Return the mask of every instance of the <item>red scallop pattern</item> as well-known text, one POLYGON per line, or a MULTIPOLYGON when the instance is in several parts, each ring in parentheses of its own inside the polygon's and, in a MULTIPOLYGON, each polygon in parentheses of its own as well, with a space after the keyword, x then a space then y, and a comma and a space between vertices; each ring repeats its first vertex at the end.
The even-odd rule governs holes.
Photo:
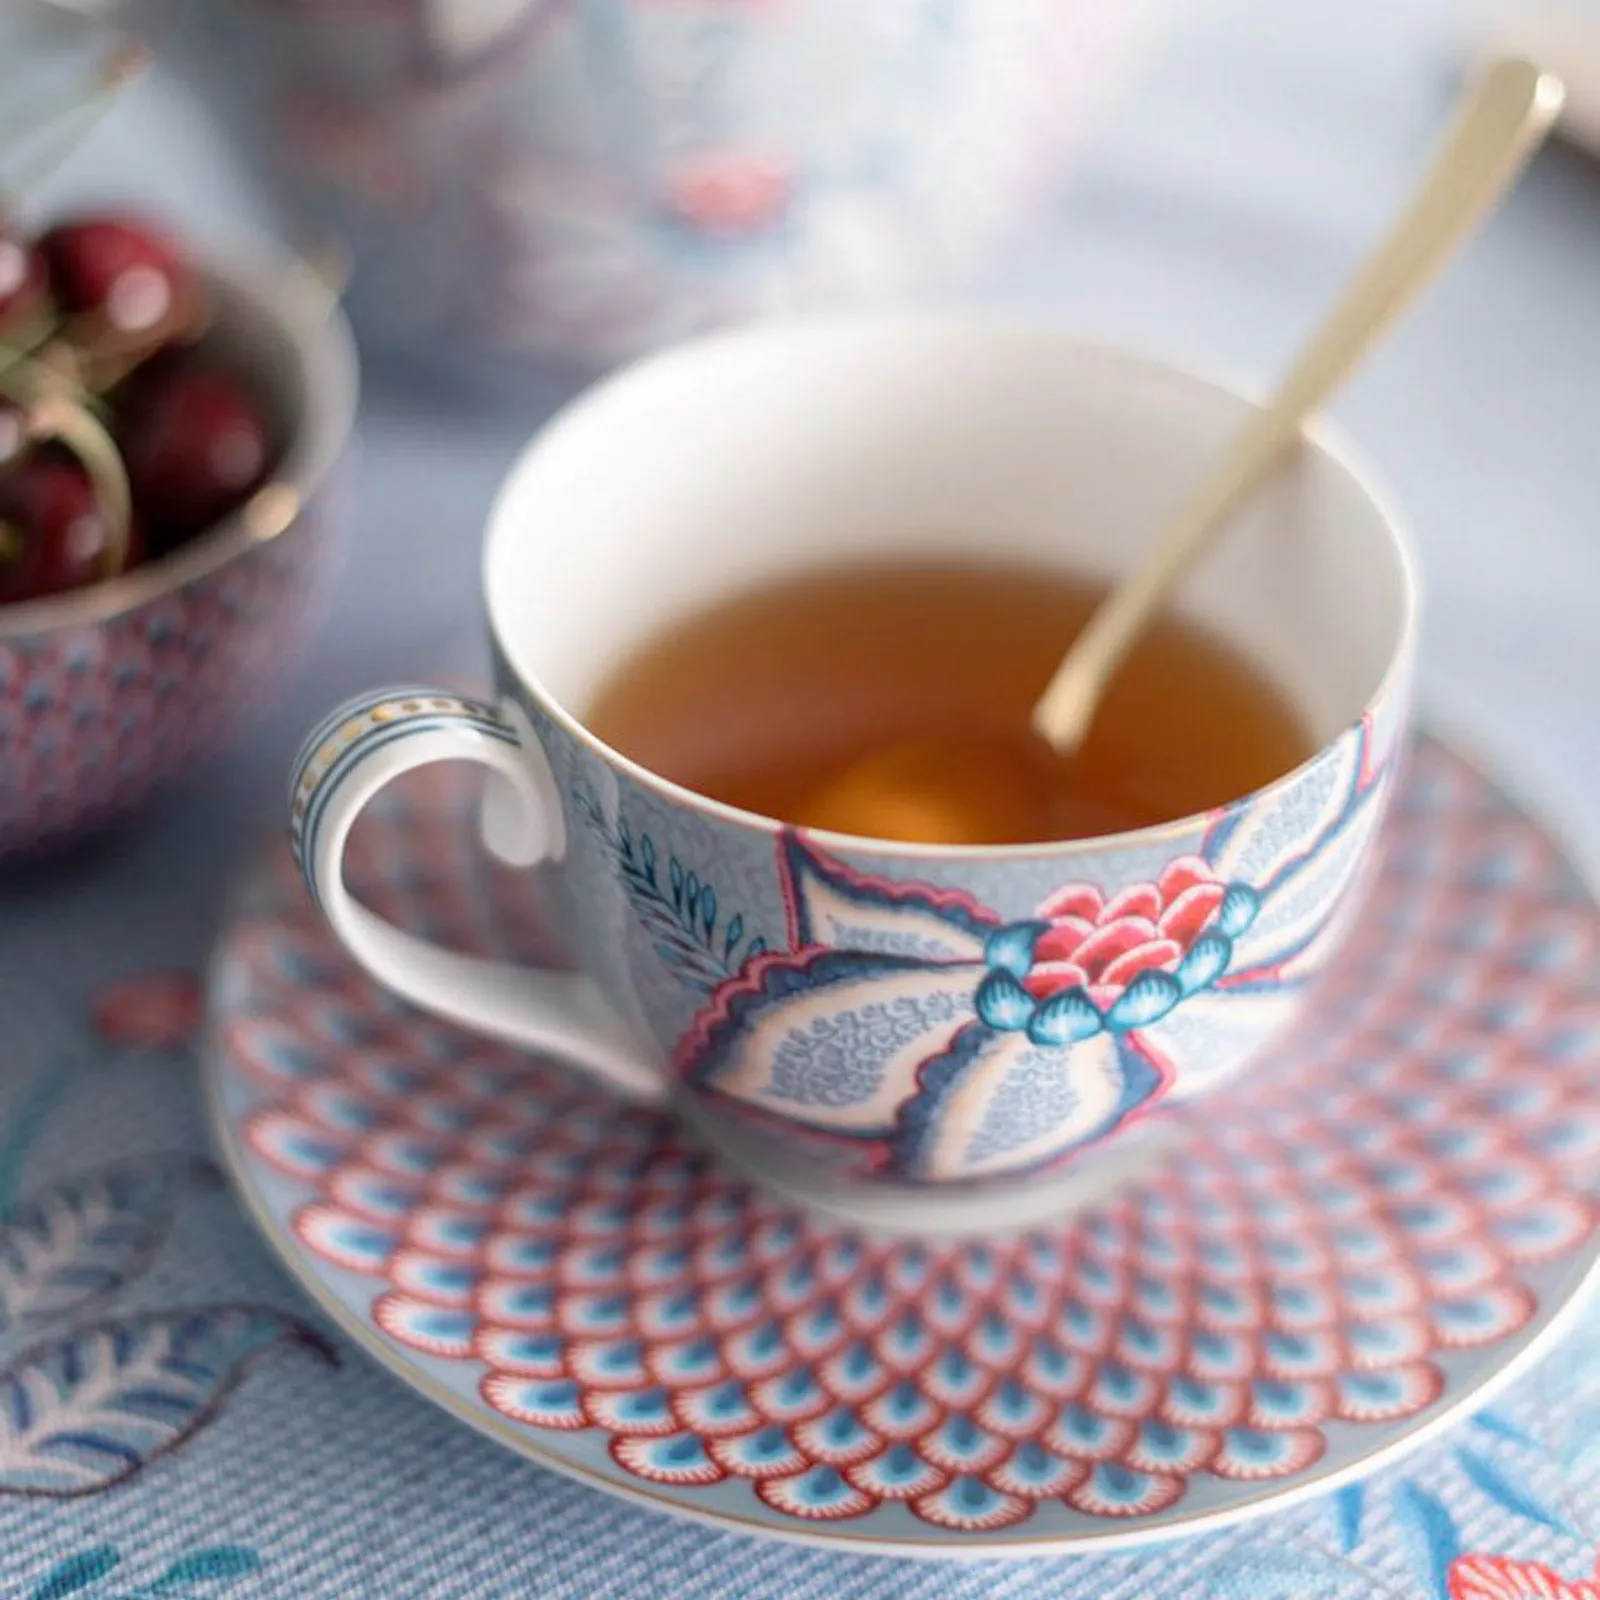
MULTIPOLYGON (((1017 1528, 1052 1501, 1101 1519, 1150 1516, 1180 1502, 1198 1477, 1272 1484, 1333 1457, 1329 1423, 1396 1429, 1442 1397, 1445 1351, 1488 1351, 1538 1318, 1546 1265, 1590 1249, 1596 1217, 1586 1191, 1600 1142, 1600 915, 1544 835, 1459 759, 1426 742, 1414 756, 1361 927, 1297 1036, 1218 1109, 1186 1115, 1179 1149, 1161 1175, 1065 1225, 975 1244, 916 1244, 859 1236, 795 1213, 725 1175, 659 1114, 623 1107, 553 1066, 474 1041, 379 994, 335 948, 280 860, 271 891, 229 937, 224 975, 237 1002, 222 1034, 227 1061, 258 1097, 243 1132, 252 1152, 303 1187, 293 1229, 316 1258, 371 1278, 374 1322, 400 1346, 474 1364, 484 1405, 551 1440, 576 1429, 602 1429, 618 1467, 689 1501, 706 1484, 740 1478, 786 1521, 856 1521, 897 1504, 940 1530, 1017 1528)), ((434 775, 367 818, 350 860, 356 887, 386 914, 469 949, 523 949, 532 934, 527 897, 508 876, 459 870, 477 847, 455 775, 434 775)))

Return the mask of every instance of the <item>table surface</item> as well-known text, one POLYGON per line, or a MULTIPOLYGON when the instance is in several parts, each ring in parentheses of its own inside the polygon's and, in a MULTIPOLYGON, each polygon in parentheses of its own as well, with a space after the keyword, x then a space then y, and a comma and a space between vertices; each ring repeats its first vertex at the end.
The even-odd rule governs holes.
MULTIPOLYGON (((626 1509, 511 1457, 449 1421, 330 1335, 206 1175, 182 984, 141 975, 200 966, 242 859, 279 816, 283 775, 298 734, 338 695, 391 678, 482 667, 475 598, 478 535, 497 478, 559 392, 534 388, 515 406, 479 411, 373 385, 360 431, 351 556, 337 587, 335 619, 281 707, 172 801, 68 862, 9 875, 0 890, 0 1213, 43 1197, 60 1217, 106 1198, 81 1176, 115 1163, 141 1174, 134 1199, 159 1247, 106 1263, 113 1318, 141 1326, 219 1306, 266 1308, 216 1382, 240 1381, 205 1430, 104 1492, 65 1502, 22 1496, 7 1471, 7 1382, 0 1372, 0 1592, 10 1595, 463 1596, 1045 1596, 1582 1595, 1600 1536, 1600 1314, 1489 1412, 1364 1491, 1153 1554, 948 1569, 768 1546, 626 1509), (1478 1589, 1442 1559, 1455 1548, 1505 1558, 1478 1589)), ((1150 54, 1039 237, 984 286, 983 298, 1260 379, 1276 370, 1410 181, 1444 110, 1467 34, 1458 0, 1204 0, 1171 9, 1150 54)), ((1590 703, 1600 677, 1600 635, 1591 622, 1600 566, 1590 504, 1600 476, 1591 397, 1600 361, 1600 171, 1559 149, 1544 156, 1504 212, 1334 410, 1405 506, 1424 556, 1429 601, 1422 683, 1433 719, 1472 746, 1563 830, 1581 859, 1600 863, 1600 723, 1590 703)), ((43 203, 130 194, 159 204, 224 248, 249 248, 262 225, 202 121, 156 74, 128 93, 43 203)), ((0 1363, 41 1337, 9 1326, 0 1294, 0 1363)), ((44 1340, 82 1336, 71 1318, 44 1340)))

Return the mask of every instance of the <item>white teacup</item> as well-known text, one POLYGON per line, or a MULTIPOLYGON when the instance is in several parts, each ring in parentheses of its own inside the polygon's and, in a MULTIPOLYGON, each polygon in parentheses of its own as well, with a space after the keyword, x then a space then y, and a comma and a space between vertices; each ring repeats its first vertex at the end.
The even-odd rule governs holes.
POLYGON ((410 1000, 501 1038, 562 1053, 625 1093, 670 1100, 732 1160, 791 1193, 862 1220, 941 1227, 1022 1221, 1105 1179, 1150 1114, 1223 1085, 1291 1020, 1349 924, 1409 705, 1416 594, 1404 538, 1354 467, 1320 438, 1262 493, 1185 586, 1181 609, 1233 643, 1296 704, 1319 750, 1292 774, 1220 810, 1110 837, 1017 847, 929 847, 800 831, 685 791, 608 748, 583 726, 584 707, 610 672, 651 634, 723 595, 858 558, 979 556, 1112 578, 1141 556, 1168 511, 1244 416, 1250 402, 1202 379, 1053 332, 977 317, 906 316, 784 325, 691 345, 641 364, 593 390, 530 445, 501 492, 490 527, 484 580, 499 699, 482 705, 431 689, 384 689, 341 706, 309 739, 294 775, 294 837, 311 887, 335 931, 369 972, 410 1000), (561 862, 583 972, 532 972, 443 952, 378 920, 346 894, 339 865, 351 823, 374 790, 406 769, 455 757, 489 767, 488 845, 511 862, 561 862), (1072 918, 1106 932, 1059 985, 1035 970, 1072 918))

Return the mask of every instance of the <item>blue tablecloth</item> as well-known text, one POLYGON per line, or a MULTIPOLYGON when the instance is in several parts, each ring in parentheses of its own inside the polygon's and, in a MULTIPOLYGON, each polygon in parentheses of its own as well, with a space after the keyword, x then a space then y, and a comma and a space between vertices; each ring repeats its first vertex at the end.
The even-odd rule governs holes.
MULTIPOLYGON (((555 392, 491 412, 446 408, 379 387, 363 423, 352 555, 336 599, 336 622, 281 709, 169 804, 66 862, 10 873, 0 885, 0 1405, 0 1593, 31 1599, 132 1597, 610 1597, 1114 1597, 1594 1596, 1600 1522, 1600 1316, 1483 1414, 1372 1483, 1245 1528, 1125 1557, 940 1568, 765 1545, 644 1514, 513 1459, 407 1392, 334 1336, 273 1263, 209 1167, 196 1094, 191 988, 244 855, 278 815, 283 772, 299 731, 338 694, 386 678, 479 664, 474 594, 479 527, 497 476, 555 392), (77 1449, 64 1467, 29 1446, 39 1407, 96 1407, 95 1363, 178 1348, 193 1375, 185 1400, 133 1411, 117 1450, 77 1449)), ((1271 371, 1402 192, 1440 116, 1464 36, 1455 0, 1380 5, 1204 0, 1169 18, 1148 67, 1064 198, 1051 231, 987 287, 991 298, 1238 370, 1271 371)), ((1600 541, 1592 537, 1593 397, 1600 359, 1600 181, 1577 159, 1555 151, 1339 409, 1409 508, 1430 572, 1426 697, 1594 860, 1600 728, 1589 703, 1600 662, 1589 597, 1600 591, 1600 541)), ((249 240, 260 225, 203 125, 159 75, 134 91, 60 180, 59 195, 144 194, 224 244, 249 240)))

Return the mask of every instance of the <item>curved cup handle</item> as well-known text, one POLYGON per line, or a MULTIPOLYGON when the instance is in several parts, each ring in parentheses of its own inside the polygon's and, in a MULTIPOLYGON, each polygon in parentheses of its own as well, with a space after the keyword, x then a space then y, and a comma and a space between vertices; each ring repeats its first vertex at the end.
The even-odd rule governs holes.
POLYGON ((528 751, 516 728, 495 707, 437 689, 403 687, 368 693, 338 707, 311 733, 296 759, 291 786, 291 844, 313 899, 344 946, 373 977, 397 994, 447 1019, 508 1042, 561 1055, 632 1098, 659 1100, 665 1085, 633 1030, 589 977, 488 960, 446 950, 394 926, 357 903, 344 884, 343 855, 352 826, 365 805, 389 781, 418 767, 446 760, 475 760, 491 771, 487 808, 498 852, 514 865, 530 866, 552 854, 562 826, 558 800, 540 752, 528 751))

